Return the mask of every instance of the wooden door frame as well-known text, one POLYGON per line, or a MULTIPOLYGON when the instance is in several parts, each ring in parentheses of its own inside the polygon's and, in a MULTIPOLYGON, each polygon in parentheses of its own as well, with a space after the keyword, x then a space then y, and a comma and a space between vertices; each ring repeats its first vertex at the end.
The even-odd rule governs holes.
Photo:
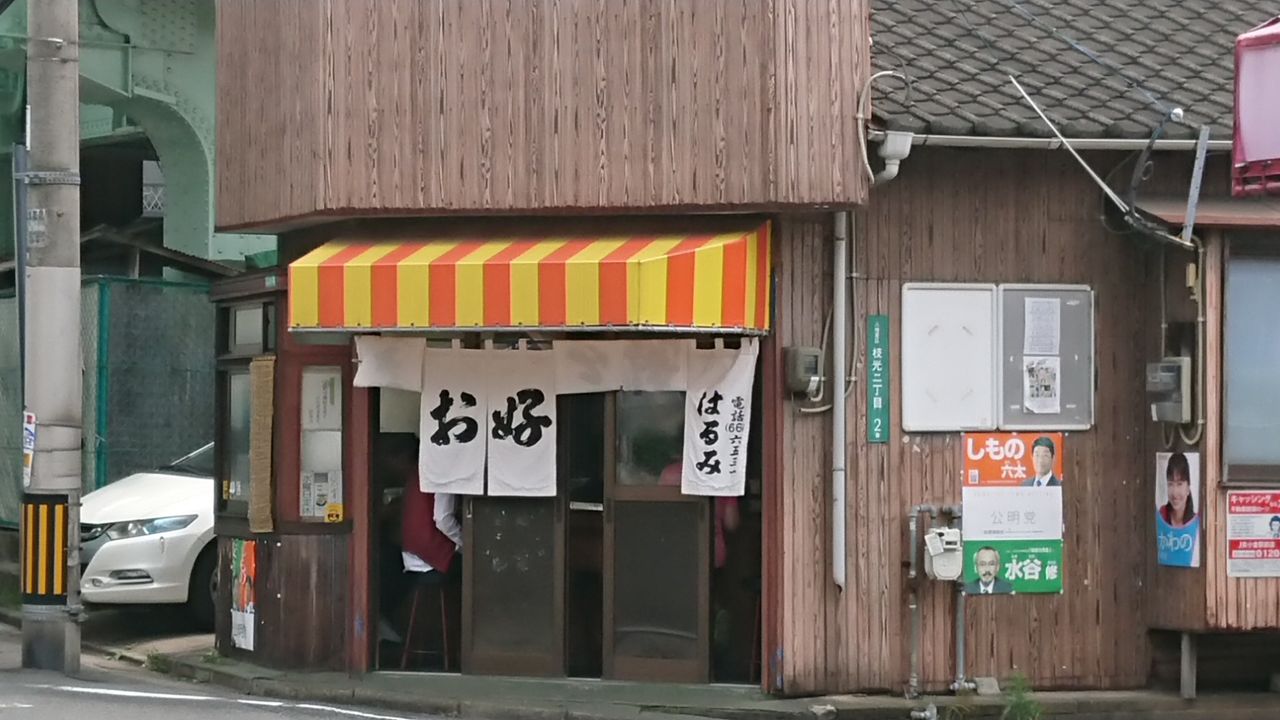
POLYGON ((373 423, 371 418, 372 389, 352 386, 347 411, 344 464, 348 479, 345 485, 348 518, 351 524, 350 573, 351 620, 348 647, 348 670, 356 675, 372 670, 378 649, 378 594, 381 590, 373 584, 379 579, 374 572, 376 520, 373 516, 381 501, 372 497, 373 491, 371 477, 373 423))
POLYGON ((602 672, 604 679, 652 682, 703 683, 710 681, 711 641, 710 612, 711 558, 710 498, 684 496, 679 486, 656 486, 622 487, 617 483, 617 392, 607 393, 605 404, 605 458, 603 538, 603 615, 602 672), (700 639, 697 656, 691 660, 674 660, 639 658, 618 658, 615 653, 615 545, 614 502, 659 502, 700 504, 698 533, 708 541, 700 545, 698 604, 698 635, 700 639))

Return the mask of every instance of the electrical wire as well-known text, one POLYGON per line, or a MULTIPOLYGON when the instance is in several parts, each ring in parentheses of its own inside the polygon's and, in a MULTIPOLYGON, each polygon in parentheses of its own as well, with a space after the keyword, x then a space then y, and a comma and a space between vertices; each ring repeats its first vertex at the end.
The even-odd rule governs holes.
POLYGON ((1036 15, 1025 9, 1018 0, 1004 0, 1005 4, 1009 6, 1018 14, 1036 26, 1050 33, 1055 37, 1070 46, 1093 62, 1109 70, 1128 82, 1128 89, 1137 89, 1142 93, 1151 105, 1166 115, 1172 115, 1176 108, 1171 108, 1159 99, 1138 80, 1132 76, 1119 66, 1106 60, 1081 43, 1062 33, 1057 29, 1042 22, 1036 15))
MULTIPOLYGON (((825 397, 826 375, 825 368, 827 347, 829 338, 829 331, 832 323, 833 309, 828 309, 827 318, 824 328, 822 344, 820 348, 822 367, 819 392, 815 395, 807 395, 806 398, 812 403, 822 402, 825 397)), ((855 353, 849 353, 844 398, 847 402, 853 391, 856 380, 855 370, 857 358, 855 353)), ((823 405, 803 406, 796 406, 795 410, 799 414, 819 414, 829 411, 834 407, 834 403, 827 403, 823 405)), ((845 281, 850 285, 849 289, 852 293, 854 276, 851 272, 845 281)))
MULTIPOLYGON (((1177 108, 1171 108, 1137 79, 1118 65, 1107 60, 1084 44, 1067 35, 1057 28, 1046 23, 1017 0, 1000 0, 1002 4, 1010 11, 1069 46, 1089 60, 1124 80, 1127 84, 1124 91, 1137 89, 1150 105, 1157 109, 1166 117, 1181 123, 1181 111, 1177 108)), ((992 54, 994 63, 1001 71, 1016 77, 1019 73, 1003 66, 1006 62, 1018 59, 1013 52, 999 48, 990 41, 987 36, 976 28, 965 9, 976 9, 974 0, 952 0, 963 24, 992 54)))
POLYGON ((871 110, 870 97, 873 83, 880 78, 891 77, 900 80, 904 86, 904 93, 900 102, 905 105, 910 104, 912 85, 910 78, 904 72, 893 70, 875 72, 864 82, 856 102, 857 106, 856 123, 860 152, 863 167, 868 179, 869 184, 873 185, 875 181, 875 174, 870 164, 869 155, 867 151, 866 132, 866 124, 871 118, 871 110))

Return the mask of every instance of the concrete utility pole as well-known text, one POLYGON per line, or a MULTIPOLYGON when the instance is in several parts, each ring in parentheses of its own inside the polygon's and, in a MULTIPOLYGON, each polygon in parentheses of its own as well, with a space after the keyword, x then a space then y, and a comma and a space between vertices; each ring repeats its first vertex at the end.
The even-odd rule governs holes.
POLYGON ((30 476, 24 476, 22 523, 23 545, 23 666, 76 674, 80 667, 79 590, 79 509, 81 489, 82 387, 80 339, 79 46, 78 0, 28 0, 27 88, 30 107, 30 169, 22 180, 28 185, 25 350, 26 439, 29 444, 34 430, 34 452, 28 457, 30 476))

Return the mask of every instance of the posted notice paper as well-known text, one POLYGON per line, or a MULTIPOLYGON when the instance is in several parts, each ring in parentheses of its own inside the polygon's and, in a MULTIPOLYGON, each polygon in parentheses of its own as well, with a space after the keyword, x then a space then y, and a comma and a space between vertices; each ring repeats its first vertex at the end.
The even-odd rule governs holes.
POLYGON ((1058 414, 1061 410, 1061 365, 1059 357, 1034 357, 1024 356, 1023 361, 1023 405, 1028 412, 1039 414, 1058 414))
POLYGON ((1024 355, 1058 355, 1060 351, 1061 325, 1061 301, 1057 298, 1026 298, 1024 302, 1024 355))

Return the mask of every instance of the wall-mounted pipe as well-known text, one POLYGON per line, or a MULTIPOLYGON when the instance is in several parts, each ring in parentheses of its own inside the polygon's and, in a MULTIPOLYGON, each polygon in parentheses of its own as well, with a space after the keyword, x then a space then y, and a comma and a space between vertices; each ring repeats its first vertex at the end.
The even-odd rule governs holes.
MULTIPOLYGON (((955 604, 955 678, 951 686, 952 692, 959 693, 975 689, 977 684, 967 680, 966 665, 966 627, 965 616, 966 598, 963 576, 955 582, 956 599, 955 604)), ((953 519, 955 527, 963 532, 963 517, 962 508, 958 506, 948 508, 953 519)))
POLYGON ((832 284, 832 305, 833 311, 832 344, 832 453, 831 484, 832 510, 832 538, 831 557, 833 582, 841 590, 845 588, 847 563, 846 548, 846 511, 845 494, 847 451, 846 424, 847 420, 846 381, 845 375, 848 314, 847 269, 849 224, 849 213, 841 211, 834 214, 834 230, 832 284))
MULTIPOLYGON (((1064 147, 1063 141, 1055 137, 1041 138, 927 134, 915 134, 912 141, 914 145, 962 148, 1057 150, 1064 147)), ((1130 151, 1146 149, 1150 142, 1149 138, 1121 139, 1095 138, 1068 138, 1067 142, 1078 150, 1121 150, 1130 151)), ((1197 139, 1160 139, 1155 141, 1153 149, 1157 151, 1195 151, 1197 146, 1197 139)), ((1210 152, 1229 152, 1232 148, 1232 140, 1210 140, 1207 147, 1210 152)), ((888 132, 874 129, 866 132, 867 141, 880 142, 888 132)))
POLYGON ((920 693, 921 616, 917 593, 919 580, 917 559, 919 555, 919 514, 928 513, 931 519, 936 518, 939 512, 937 505, 921 504, 910 507, 908 517, 909 547, 909 559, 908 582, 909 587, 908 606, 910 617, 910 673, 905 695, 909 700, 918 697, 920 693))
POLYGON ((873 177, 873 185, 878 186, 888 182, 897 177, 901 162, 909 156, 913 145, 913 134, 909 132, 890 131, 883 134, 878 153, 884 163, 883 169, 873 177))
POLYGON ((1205 385, 1207 381, 1206 364, 1206 345, 1205 340, 1206 318, 1205 309, 1206 301, 1205 262, 1206 252, 1204 242, 1196 239, 1196 277, 1193 292, 1197 310, 1196 327, 1195 387, 1194 396, 1195 407, 1194 428, 1189 432, 1180 427, 1179 434, 1183 442, 1188 446, 1196 446, 1203 437, 1206 420, 1206 406, 1207 394, 1205 385))

